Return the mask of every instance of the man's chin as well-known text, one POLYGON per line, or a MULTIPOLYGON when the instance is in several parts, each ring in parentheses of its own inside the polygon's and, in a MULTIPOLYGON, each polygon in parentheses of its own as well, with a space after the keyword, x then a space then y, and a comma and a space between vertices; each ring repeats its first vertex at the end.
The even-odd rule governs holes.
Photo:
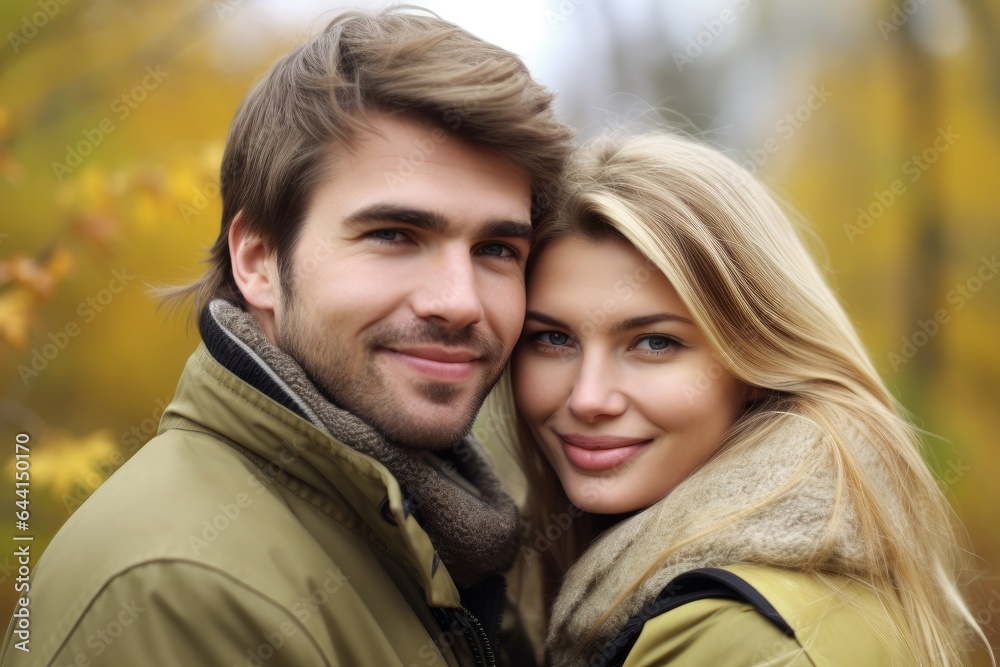
POLYGON ((452 447, 462 440, 471 430, 471 423, 468 427, 454 428, 449 428, 440 424, 410 424, 401 428, 395 425, 379 429, 384 437, 392 444, 406 449, 440 451, 452 447))
POLYGON ((383 430, 392 443, 408 448, 415 449, 442 450, 451 447, 471 432, 476 413, 464 408, 465 403, 456 401, 448 405, 426 402, 422 405, 412 405, 407 409, 400 409, 393 420, 393 424, 386 424, 383 430), (462 416, 456 415, 456 409, 463 405, 462 416))
POLYGON ((376 429, 388 442, 409 449, 441 450, 453 446, 469 433, 488 392, 481 376, 468 382, 458 383, 415 382, 409 378, 380 374, 384 381, 378 385, 370 384, 363 391, 355 384, 353 397, 347 392, 342 405, 376 429), (352 402, 351 398, 363 398, 352 402), (378 395, 379 400, 371 400, 378 395))

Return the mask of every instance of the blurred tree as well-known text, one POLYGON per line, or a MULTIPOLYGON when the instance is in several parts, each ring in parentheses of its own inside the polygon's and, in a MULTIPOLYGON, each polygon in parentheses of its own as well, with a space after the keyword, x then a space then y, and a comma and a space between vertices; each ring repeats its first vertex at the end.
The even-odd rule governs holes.
MULTIPOLYGON (((992 510, 1000 504, 997 396, 1000 392, 1000 353, 991 334, 1000 327, 1000 280, 982 281, 976 294, 957 307, 949 297, 979 272, 982 258, 998 252, 1000 221, 996 179, 1000 144, 1000 6, 990 0, 866 1, 843 3, 802 3, 791 0, 720 0, 711 4, 636 1, 583 3, 545 34, 562 64, 559 106, 585 138, 629 121, 664 122, 701 135, 753 170, 810 222, 818 255, 891 388, 925 427, 951 440, 928 439, 932 460, 970 533, 975 550, 987 563, 1000 560, 1000 537, 992 510), (903 169, 912 156, 929 149, 943 127, 961 136, 916 181, 903 169), (903 363, 892 360, 940 308, 951 320, 903 363), (861 216, 898 179, 906 190, 867 223, 861 216), (966 26, 949 53, 928 47, 945 27, 966 26), (804 105, 814 89, 829 91, 819 107, 804 105), (900 23, 884 34, 878 25, 896 12, 900 23)), ((0 49, 0 370, 0 424, 33 433, 38 459, 33 519, 41 547, 84 498, 148 436, 196 339, 178 321, 163 321, 143 284, 189 280, 219 228, 218 168, 223 140, 235 106, 264 64, 295 37, 250 2, 79 0, 42 15, 38 0, 17 0, 0 5, 5 48, 0 49), (106 290, 115 270, 135 278, 99 312, 87 304, 106 290), (50 359, 41 351, 71 323, 81 331, 50 359), (38 376, 22 374, 41 353, 38 376), (68 173, 52 165, 79 162, 68 173), (145 78, 159 66, 161 81, 145 78)), ((985 587, 977 608, 984 624, 996 628, 985 587)), ((11 607, 12 588, 0 586, 0 612, 11 607)))

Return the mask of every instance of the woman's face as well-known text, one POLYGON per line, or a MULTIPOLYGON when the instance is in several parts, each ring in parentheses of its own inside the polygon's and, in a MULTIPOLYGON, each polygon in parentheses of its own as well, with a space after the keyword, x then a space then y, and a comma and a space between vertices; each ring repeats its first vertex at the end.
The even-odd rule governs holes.
POLYGON ((553 242, 541 252, 529 283, 524 331, 513 356, 513 379, 517 406, 559 477, 570 501, 585 511, 606 514, 623 513, 645 508, 662 498, 714 452, 742 409, 747 394, 745 386, 723 367, 669 281, 637 251, 621 243, 570 236, 553 242))

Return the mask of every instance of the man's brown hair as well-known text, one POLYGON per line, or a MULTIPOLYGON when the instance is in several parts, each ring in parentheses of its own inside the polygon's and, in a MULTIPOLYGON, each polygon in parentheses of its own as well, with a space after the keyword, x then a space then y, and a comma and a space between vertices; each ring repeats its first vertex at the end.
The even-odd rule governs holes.
POLYGON ((340 15, 318 36, 281 58, 240 103, 230 128, 222 160, 220 182, 223 209, 220 234, 210 252, 208 271, 193 284, 159 291, 168 300, 192 298, 195 317, 212 298, 223 297, 245 306, 245 302, 233 279, 228 244, 229 228, 239 213, 250 234, 259 236, 269 251, 275 252, 284 284, 290 274, 291 254, 312 193, 320 182, 336 171, 335 151, 349 149, 376 113, 396 114, 440 128, 503 155, 526 174, 532 187, 532 221, 546 217, 554 206, 565 161, 571 149, 571 131, 553 114, 551 93, 532 79, 522 61, 513 53, 489 43, 440 18, 394 8, 377 13, 351 12, 340 15))

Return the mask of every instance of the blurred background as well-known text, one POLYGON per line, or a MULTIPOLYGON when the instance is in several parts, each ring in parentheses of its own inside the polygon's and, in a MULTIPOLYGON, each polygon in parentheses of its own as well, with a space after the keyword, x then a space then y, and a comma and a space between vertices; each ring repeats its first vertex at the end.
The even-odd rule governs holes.
MULTIPOLYGON (((995 646, 1000 645, 1000 556, 1000 448, 1000 347, 991 335, 1000 327, 1000 64, 1000 5, 994 0, 845 0, 835 3, 764 0, 676 1, 526 0, 484 3, 424 0, 424 7, 522 56, 536 78, 558 92, 558 113, 586 139, 616 127, 670 125, 697 134, 751 169, 806 221, 815 251, 890 387, 927 432, 928 459, 965 524, 979 577, 970 590, 972 609, 995 646)), ((276 57, 316 32, 342 7, 377 8, 383 3, 238 0, 153 2, 145 0, 11 0, 0 5, 0 315, 0 461, 2 465, 0 539, 13 546, 15 437, 27 432, 31 448, 30 534, 35 535, 34 560, 67 517, 151 436, 198 335, 180 319, 166 317, 146 293, 149 285, 193 280, 219 227, 218 168, 227 127, 240 98, 276 57)), ((0 616, 6 621, 13 606, 16 563, 12 546, 0 548, 0 616)))

